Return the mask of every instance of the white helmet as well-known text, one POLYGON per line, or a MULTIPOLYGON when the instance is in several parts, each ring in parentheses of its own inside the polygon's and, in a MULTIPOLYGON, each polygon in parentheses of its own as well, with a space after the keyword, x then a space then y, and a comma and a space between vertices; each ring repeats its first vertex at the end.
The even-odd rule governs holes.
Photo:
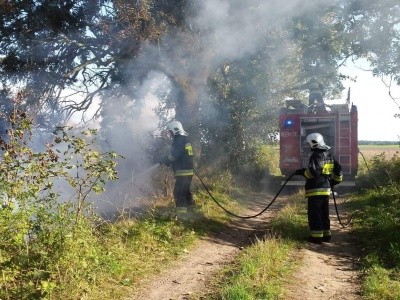
POLYGON ((320 133, 311 133, 313 134, 309 134, 306 139, 311 148, 311 149, 315 149, 328 150, 331 148, 325 144, 323 137, 320 133))
POLYGON ((174 134, 172 135, 177 135, 177 134, 186 136, 187 134, 184 130, 181 123, 178 121, 172 121, 168 126, 168 130, 172 132, 174 134))

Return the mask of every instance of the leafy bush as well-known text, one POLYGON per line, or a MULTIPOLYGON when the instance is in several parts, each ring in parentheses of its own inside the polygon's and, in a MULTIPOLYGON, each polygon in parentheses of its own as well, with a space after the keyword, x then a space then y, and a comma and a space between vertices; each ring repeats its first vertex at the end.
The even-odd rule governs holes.
POLYGON ((374 156, 367 162, 368 168, 364 169, 362 173, 358 176, 357 181, 359 186, 366 188, 373 186, 386 186, 391 184, 400 185, 400 157, 395 154, 389 160, 384 153, 374 156))
POLYGON ((73 133, 73 128, 59 128, 56 133, 54 142, 46 145, 43 152, 32 151, 32 120, 23 112, 15 110, 8 119, 10 125, 7 131, 7 136, 0 140, 1 153, 0 162, 0 190, 3 200, 0 210, 0 299, 50 299, 52 295, 59 292, 61 283, 68 282, 71 293, 78 286, 90 285, 92 270, 98 266, 99 243, 95 242, 93 231, 97 219, 86 200, 91 192, 102 192, 106 181, 116 179, 115 162, 116 154, 112 152, 101 153, 93 148, 95 131, 89 130, 79 133, 73 133), (73 188, 76 202, 60 202, 54 187, 56 180, 63 180, 73 188))
POLYGON ((250 153, 248 162, 240 167, 234 178, 235 181, 243 186, 247 186, 256 189, 263 189, 267 188, 275 178, 274 176, 282 175, 279 168, 279 151, 277 147, 273 145, 258 144, 250 150, 250 153))
POLYGON ((258 167, 259 169, 263 170, 269 174, 274 175, 281 175, 281 173, 279 167, 279 149, 277 146, 271 145, 260 145, 257 150, 255 154, 255 163, 258 167))

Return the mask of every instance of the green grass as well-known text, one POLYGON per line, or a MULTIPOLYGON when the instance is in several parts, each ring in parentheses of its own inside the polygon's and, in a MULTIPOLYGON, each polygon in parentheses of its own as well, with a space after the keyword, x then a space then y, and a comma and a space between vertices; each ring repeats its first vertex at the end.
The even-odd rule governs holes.
POLYGON ((305 210, 305 203, 302 195, 296 194, 290 199, 288 203, 278 214, 271 223, 270 231, 263 237, 258 239, 253 245, 245 249, 240 255, 235 264, 227 267, 221 273, 215 284, 214 291, 205 297, 208 299, 236 299, 240 300, 261 299, 285 299, 285 292, 284 288, 287 283, 290 276, 296 269, 299 264, 296 253, 303 237, 308 234, 305 210))
POLYGON ((369 268, 366 272, 363 287, 365 297, 363 298, 370 300, 380 299, 385 300, 389 300, 400 299, 400 280, 399 282, 400 273, 397 271, 392 271, 379 266, 380 265, 375 265, 369 268))
POLYGON ((229 279, 229 284, 223 285, 220 290, 218 298, 225 299, 236 299, 240 300, 251 299, 284 299, 284 291, 281 284, 287 275, 295 267, 295 262, 290 254, 295 244, 284 240, 272 234, 266 236, 262 239, 258 240, 253 246, 246 249, 239 257, 236 268, 233 275, 229 279))
MULTIPOLYGON (((96 274, 97 278, 95 284, 87 295, 87 299, 118 299, 126 296, 139 285, 140 280, 159 272, 172 261, 185 252, 187 248, 191 247, 199 234, 189 227, 178 221, 166 218, 149 218, 141 220, 122 220, 115 223, 103 225, 101 236, 101 240, 103 247, 103 264, 96 274)), ((66 299, 65 293, 63 293, 63 299, 66 299)))
POLYGON ((362 267, 364 275, 362 284, 364 296, 367 299, 385 299, 389 300, 400 299, 400 191, 400 186, 393 184, 365 191, 361 194, 353 196, 350 202, 354 209, 358 209, 353 218, 353 230, 360 242, 363 252, 362 267))
MULTIPOLYGON (((68 204, 50 206, 49 201, 55 200, 55 195, 50 194, 43 201, 37 197, 37 182, 16 181, 3 180, 0 187, 2 191, 7 191, 12 195, 16 194, 21 203, 30 204, 15 210, 11 204, 3 206, 0 211, 0 298, 5 300, 18 299, 72 299, 105 299, 122 299, 139 287, 141 280, 158 273, 173 262, 189 248, 193 246, 199 236, 223 230, 231 218, 211 200, 209 195, 202 189, 193 194, 200 209, 197 219, 192 222, 178 222, 164 213, 170 209, 170 204, 159 207, 141 219, 122 218, 114 223, 101 222, 96 216, 80 215, 78 219, 76 208, 68 204), (28 189, 19 189, 26 182, 28 189)), ((366 182, 372 178, 380 178, 382 182, 373 189, 353 199, 352 204, 360 210, 354 217, 355 231, 365 249, 363 263, 365 278, 363 285, 365 299, 374 299, 378 294, 383 299, 399 299, 400 241, 399 158, 394 156, 390 161, 379 155, 372 163, 366 182)), ((295 253, 300 241, 307 233, 305 202, 301 194, 294 196, 280 213, 271 222, 269 232, 250 247, 245 249, 235 265, 227 267, 210 299, 284 299, 284 286, 288 275, 295 271, 297 265, 295 253)), ((232 196, 244 192, 231 185, 232 179, 227 173, 218 175, 217 180, 208 179, 208 185, 217 201, 230 211, 240 214, 243 208, 232 196)), ((41 170, 49 170, 46 164, 38 164, 41 170)), ((13 171, 13 164, 6 165, 6 158, 3 163, 13 171)))
MULTIPOLYGON (((85 287, 86 294, 84 299, 100 299, 104 300, 121 299, 129 295, 139 288, 142 279, 153 276, 169 266, 181 255, 185 254, 195 243, 200 236, 223 230, 229 220, 228 216, 208 198, 204 191, 198 191, 193 195, 198 207, 198 211, 193 221, 188 222, 176 220, 169 215, 168 208, 162 205, 154 210, 151 215, 141 220, 123 219, 113 223, 106 223, 98 228, 99 241, 102 246, 102 253, 103 257, 101 266, 94 274, 96 281, 89 287, 85 287)), ((215 196, 221 204, 233 211, 237 211, 241 208, 234 200, 220 191, 216 191, 215 196)), ((73 297, 68 298, 69 291, 63 289, 54 299, 76 299, 77 293, 73 297)))

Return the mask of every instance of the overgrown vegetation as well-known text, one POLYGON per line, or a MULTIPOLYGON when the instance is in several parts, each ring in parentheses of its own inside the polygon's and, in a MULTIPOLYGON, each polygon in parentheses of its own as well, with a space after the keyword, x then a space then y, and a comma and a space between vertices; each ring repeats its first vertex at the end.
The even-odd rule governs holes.
POLYGON ((395 155, 389 159, 382 154, 373 157, 369 162, 369 168, 365 173, 359 176, 364 187, 371 187, 352 197, 351 202, 355 209, 358 209, 353 219, 354 227, 354 231, 359 238, 364 255, 363 264, 364 279, 363 284, 364 294, 366 299, 399 299, 400 297, 400 228, 400 157, 395 155))
POLYGON ((93 271, 99 267, 100 245, 96 240, 94 229, 98 220, 86 200, 90 192, 101 192, 106 181, 116 179, 115 162, 118 155, 112 152, 102 153, 93 148, 93 131, 89 130, 73 133, 71 128, 60 128, 56 135, 53 143, 46 144, 44 152, 34 152, 32 142, 32 120, 23 112, 15 109, 8 119, 7 136, 0 140, 1 151, 0 166, 0 189, 3 199, 0 211, 0 299, 47 299, 67 288, 66 282, 72 297, 76 296, 75 291, 82 290, 82 286, 90 285, 93 281, 93 271), (56 185, 67 183, 74 192, 73 200, 65 202, 59 200, 59 195, 56 191, 56 185))
MULTIPOLYGON (((212 202, 203 188, 195 192, 195 200, 200 209, 197 222, 185 224, 162 213, 162 209, 158 208, 138 220, 123 218, 112 223, 101 220, 93 210, 88 200, 92 192, 101 193, 107 181, 117 179, 115 168, 118 155, 112 152, 103 153, 97 149, 94 130, 83 130, 79 132, 72 128, 56 128, 53 142, 46 144, 42 152, 35 152, 31 143, 33 122, 25 113, 15 110, 8 119, 9 125, 7 136, 1 140, 0 184, 3 200, 0 212, 0 299, 108 299, 124 297, 138 287, 141 278, 157 273, 193 244, 197 236, 219 229, 229 221, 229 217, 212 202), (73 195, 68 201, 59 201, 66 196, 58 193, 56 188, 62 183, 68 185, 73 195)), ((396 155, 390 158, 378 154, 368 162, 369 168, 359 175, 359 180, 373 189, 365 189, 362 194, 353 196, 351 203, 358 210, 353 219, 355 233, 359 236, 365 256, 363 260, 364 294, 366 299, 398 299, 400 295, 399 271, 400 267, 400 187, 400 158, 396 155)), ((285 299, 285 293, 283 287, 287 277, 296 267, 294 252, 307 232, 305 202, 301 201, 302 195, 297 193, 272 221, 269 232, 256 240, 253 246, 244 250, 236 265, 228 267, 221 276, 221 283, 210 297, 214 299, 251 299, 262 298, 285 299)), ((241 209, 233 199, 240 191, 231 184, 235 179, 227 172, 217 177, 206 176, 206 183, 217 200, 230 211, 237 212, 241 209)), ((261 167, 265 162, 262 157, 275 158, 270 149, 261 149, 258 163, 261 167)))
MULTIPOLYGON (((91 130, 78 131, 73 128, 57 128, 54 134, 53 142, 46 144, 44 152, 34 152, 32 141, 32 120, 23 112, 15 110, 8 120, 10 124, 5 138, 0 141, 1 150, 0 167, 0 189, 3 199, 0 210, 0 298, 5 300, 18 299, 112 299, 124 297, 137 287, 140 279, 155 273, 185 251, 195 240, 197 235, 211 231, 224 225, 229 218, 216 207, 209 205, 208 196, 200 192, 195 195, 200 210, 197 223, 185 224, 169 216, 165 216, 159 208, 144 215, 142 219, 129 219, 124 217, 112 223, 102 220, 91 207, 89 199, 91 193, 101 193, 107 180, 117 180, 115 168, 119 155, 112 152, 103 153, 96 150, 95 131, 91 130), (72 196, 67 200, 67 190, 71 191, 72 196), (211 216, 212 220, 204 221, 211 216)), ((221 186, 229 186, 210 180, 209 188, 215 190, 215 195, 223 205, 234 211, 238 209, 221 186)))
POLYGON ((372 156, 369 160, 362 164, 359 173, 357 180, 357 185, 362 188, 368 188, 373 186, 375 187, 391 185, 397 185, 400 181, 400 165, 399 152, 390 157, 384 151, 382 153, 372 156))

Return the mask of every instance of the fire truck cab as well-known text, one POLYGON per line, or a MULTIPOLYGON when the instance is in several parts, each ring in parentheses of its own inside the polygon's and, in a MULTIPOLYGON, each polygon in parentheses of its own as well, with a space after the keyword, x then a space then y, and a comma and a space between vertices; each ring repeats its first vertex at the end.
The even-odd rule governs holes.
MULTIPOLYGON (((281 109, 279 117, 280 163, 280 169, 282 174, 287 177, 291 175, 296 169, 307 167, 310 155, 310 149, 306 141, 306 136, 311 133, 317 132, 323 135, 325 143, 331 147, 331 152, 342 166, 344 179, 340 186, 355 186, 355 178, 358 168, 358 142, 357 127, 358 119, 356 106, 352 104, 350 106, 349 100, 344 104, 326 105, 322 110, 311 110, 299 100, 286 100, 286 107, 281 109)), ((291 185, 304 185, 305 179, 301 176, 295 176, 286 184, 291 185)))

